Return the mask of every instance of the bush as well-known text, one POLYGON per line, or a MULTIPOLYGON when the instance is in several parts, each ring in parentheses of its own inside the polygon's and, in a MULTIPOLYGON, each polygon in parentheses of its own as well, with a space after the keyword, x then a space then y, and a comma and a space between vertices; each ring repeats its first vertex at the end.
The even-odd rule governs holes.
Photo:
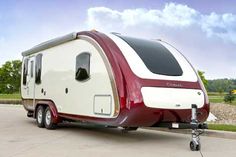
POLYGON ((226 96, 225 94, 224 101, 227 102, 232 103, 233 100, 234 102, 235 97, 232 93, 232 91, 230 91, 226 96))
POLYGON ((19 92, 20 87, 21 73, 21 61, 19 60, 14 60, 12 61, 8 61, 0 67, 0 93, 11 94, 11 93, 15 93, 19 92))

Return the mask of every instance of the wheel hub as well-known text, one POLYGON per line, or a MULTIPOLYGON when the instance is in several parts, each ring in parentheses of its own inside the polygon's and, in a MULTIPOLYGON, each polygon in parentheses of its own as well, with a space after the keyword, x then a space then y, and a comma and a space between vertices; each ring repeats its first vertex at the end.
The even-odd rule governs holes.
POLYGON ((38 114, 37 118, 39 123, 42 123, 42 113, 43 115, 41 108, 38 112, 38 114))
POLYGON ((49 109, 46 113, 46 121, 47 125, 50 125, 51 121, 51 113, 49 109))

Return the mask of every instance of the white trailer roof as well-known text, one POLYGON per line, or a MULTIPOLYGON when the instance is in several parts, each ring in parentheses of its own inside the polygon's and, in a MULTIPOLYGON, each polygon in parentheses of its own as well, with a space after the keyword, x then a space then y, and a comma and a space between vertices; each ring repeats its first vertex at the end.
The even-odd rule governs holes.
POLYGON ((22 56, 27 56, 43 50, 59 45, 69 41, 75 40, 77 37, 77 32, 73 32, 64 36, 59 37, 51 40, 47 41, 35 46, 32 48, 23 52, 22 51, 22 56))

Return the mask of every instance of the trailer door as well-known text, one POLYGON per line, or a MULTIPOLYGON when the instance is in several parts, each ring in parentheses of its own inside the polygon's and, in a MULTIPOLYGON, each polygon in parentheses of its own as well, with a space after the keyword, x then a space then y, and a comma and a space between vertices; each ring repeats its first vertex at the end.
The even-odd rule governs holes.
POLYGON ((34 100, 35 98, 35 57, 33 56, 34 57, 30 57, 28 63, 28 72, 27 76, 26 89, 26 94, 27 98, 32 99, 34 100))

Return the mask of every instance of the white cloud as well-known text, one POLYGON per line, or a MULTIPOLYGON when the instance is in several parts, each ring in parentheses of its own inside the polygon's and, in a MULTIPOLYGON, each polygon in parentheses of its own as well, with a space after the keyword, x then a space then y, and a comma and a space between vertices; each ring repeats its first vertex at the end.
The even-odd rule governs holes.
POLYGON ((151 27, 156 29, 157 31, 163 27, 167 27, 177 29, 184 29, 187 27, 198 27, 201 31, 205 33, 207 37, 217 37, 226 41, 230 41, 236 44, 236 15, 226 13, 221 15, 214 13, 208 15, 202 14, 194 9, 189 7, 186 5, 171 3, 167 3, 162 10, 153 9, 149 10, 143 8, 133 9, 126 9, 122 11, 113 10, 109 8, 103 7, 96 7, 88 9, 88 16, 87 23, 89 28, 96 28, 100 30, 111 31, 118 30, 122 31, 133 27, 149 28, 151 27))
POLYGON ((231 41, 234 43, 236 43, 236 15, 231 14, 227 13, 220 15, 219 15, 215 13, 211 13, 210 15, 202 15, 202 19, 201 26, 202 30, 208 34, 206 35, 210 37, 212 36, 216 36, 226 41, 231 41))
POLYGON ((161 11, 159 11, 160 13, 161 18, 162 16, 163 24, 165 24, 167 26, 173 26, 171 27, 180 26, 188 26, 193 24, 197 21, 198 15, 199 13, 195 10, 191 8, 190 8, 186 5, 177 4, 171 3, 167 4, 166 4, 165 8, 161 11))
POLYGON ((198 12, 193 9, 192 9, 185 5, 176 4, 172 3, 168 3, 163 10, 149 10, 141 8, 135 9, 127 9, 121 12, 104 7, 99 7, 89 8, 88 11, 88 25, 91 27, 95 27, 93 26, 100 27, 109 24, 109 22, 117 22, 118 25, 121 25, 125 27, 130 26, 134 26, 138 24, 148 24, 150 23, 158 25, 164 25, 172 27, 181 26, 187 26, 193 24, 196 20, 198 16, 198 12))
POLYGON ((118 13, 120 12, 108 8, 102 7, 94 7, 96 8, 92 8, 88 9, 88 17, 87 21, 88 27, 93 29, 94 28, 102 28, 104 27, 112 29, 112 25, 115 23, 117 23, 121 28, 121 22, 120 24, 121 17, 121 13, 118 13))

